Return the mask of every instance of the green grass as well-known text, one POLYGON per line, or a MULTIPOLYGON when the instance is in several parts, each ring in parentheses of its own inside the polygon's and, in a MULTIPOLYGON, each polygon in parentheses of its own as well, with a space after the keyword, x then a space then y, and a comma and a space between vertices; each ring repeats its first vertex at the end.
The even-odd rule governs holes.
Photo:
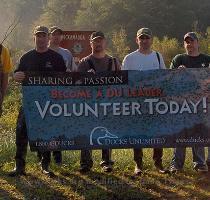
MULTIPOLYGON (((4 103, 4 114, 0 120, 0 199, 32 199, 36 200, 41 199, 77 199, 81 200, 86 199, 95 200, 99 199, 108 200, 118 200, 128 199, 126 200, 153 199, 210 199, 210 174, 200 174, 192 170, 192 158, 190 149, 187 150, 187 157, 184 170, 183 172, 175 175, 164 175, 156 173, 152 160, 152 149, 144 149, 144 173, 141 177, 135 178, 132 176, 134 168, 133 155, 132 150, 128 149, 113 150, 112 156, 115 161, 114 170, 112 173, 108 174, 102 172, 99 164, 101 155, 101 151, 98 150, 93 153, 94 165, 92 171, 86 175, 82 175, 77 171, 79 167, 79 151, 64 151, 63 154, 64 161, 62 167, 57 167, 52 160, 51 168, 56 174, 55 178, 50 178, 43 175, 40 170, 35 153, 28 151, 27 160, 27 170, 28 176, 24 177, 14 178, 7 177, 7 173, 14 168, 15 142, 15 124, 17 116, 17 111, 20 104, 20 95, 19 88, 11 81, 9 92, 4 103)), ((164 165, 168 167, 170 163, 173 151, 172 149, 164 149, 164 165)))

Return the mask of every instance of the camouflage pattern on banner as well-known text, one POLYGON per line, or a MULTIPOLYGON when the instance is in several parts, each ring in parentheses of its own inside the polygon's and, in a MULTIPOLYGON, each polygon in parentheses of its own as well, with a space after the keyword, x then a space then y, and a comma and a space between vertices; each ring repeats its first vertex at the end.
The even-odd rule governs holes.
POLYGON ((149 147, 204 146, 210 146, 210 69, 184 69, 180 70, 151 70, 142 72, 136 71, 107 72, 96 74, 88 73, 36 74, 32 73, 28 74, 23 86, 23 101, 31 150, 57 150, 80 149, 124 148, 149 147))

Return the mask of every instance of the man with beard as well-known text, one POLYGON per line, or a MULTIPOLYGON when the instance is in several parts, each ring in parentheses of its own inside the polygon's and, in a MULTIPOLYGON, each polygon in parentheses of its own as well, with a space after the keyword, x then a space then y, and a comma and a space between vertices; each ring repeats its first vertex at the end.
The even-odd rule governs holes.
MULTIPOLYGON (((88 56, 82 59, 79 64, 78 69, 79 72, 90 72, 94 73, 106 71, 119 71, 121 67, 119 62, 117 59, 110 56, 106 54, 106 40, 104 35, 102 32, 98 31, 99 32, 93 32, 91 35, 90 40, 90 44, 92 51, 92 53, 88 56)), ((82 173, 89 172, 93 165, 92 156, 92 151, 90 150, 81 150, 81 158, 80 165, 81 163, 80 172, 82 173)), ((111 150, 109 149, 102 149, 102 160, 100 164, 104 172, 111 172, 112 170, 113 161, 111 159, 111 150)))

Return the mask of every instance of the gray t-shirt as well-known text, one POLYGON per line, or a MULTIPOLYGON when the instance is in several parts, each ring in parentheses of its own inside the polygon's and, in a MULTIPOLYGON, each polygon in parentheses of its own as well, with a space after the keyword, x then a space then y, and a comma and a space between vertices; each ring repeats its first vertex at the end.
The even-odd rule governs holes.
POLYGON ((86 72, 92 69, 93 70, 96 72, 111 71, 119 71, 121 67, 120 63, 119 63, 118 59, 112 57, 108 55, 104 55, 106 56, 102 58, 97 58, 90 54, 90 55, 84 58, 79 62, 78 69, 77 71, 82 72, 86 72))
POLYGON ((74 61, 73 57, 70 51, 67 49, 60 47, 56 50, 55 49, 51 49, 53 50, 60 54, 60 56, 61 54, 63 58, 67 68, 67 71, 76 71, 77 67, 77 66, 74 61))
POLYGON ((122 70, 137 70, 141 71, 157 69, 164 69, 166 68, 164 62, 162 55, 159 52, 158 54, 160 59, 160 63, 159 64, 158 57, 155 51, 152 51, 150 54, 146 55, 139 52, 139 50, 137 50, 131 53, 126 56, 125 57, 122 64, 122 70))

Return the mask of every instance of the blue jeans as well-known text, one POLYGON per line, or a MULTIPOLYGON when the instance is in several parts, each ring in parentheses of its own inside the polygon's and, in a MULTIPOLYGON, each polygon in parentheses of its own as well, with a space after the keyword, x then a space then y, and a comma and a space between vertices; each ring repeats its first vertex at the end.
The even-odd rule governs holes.
MULTIPOLYGON (((173 155, 171 166, 176 168, 177 169, 182 169, 184 165, 186 153, 186 148, 184 147, 179 147, 174 149, 174 157, 173 155)), ((203 147, 192 147, 193 159, 194 168, 202 166, 205 166, 205 148, 203 147)))
POLYGON ((208 166, 209 164, 210 166, 210 147, 208 147, 208 154, 206 162, 208 166))
MULTIPOLYGON (((83 167, 92 168, 93 164, 92 155, 92 150, 91 150, 83 149, 85 150, 81 150, 81 155, 80 166, 83 167)), ((106 165, 113 164, 113 161, 111 159, 111 154, 112 150, 110 149, 102 149, 102 161, 100 163, 101 166, 106 165)))

